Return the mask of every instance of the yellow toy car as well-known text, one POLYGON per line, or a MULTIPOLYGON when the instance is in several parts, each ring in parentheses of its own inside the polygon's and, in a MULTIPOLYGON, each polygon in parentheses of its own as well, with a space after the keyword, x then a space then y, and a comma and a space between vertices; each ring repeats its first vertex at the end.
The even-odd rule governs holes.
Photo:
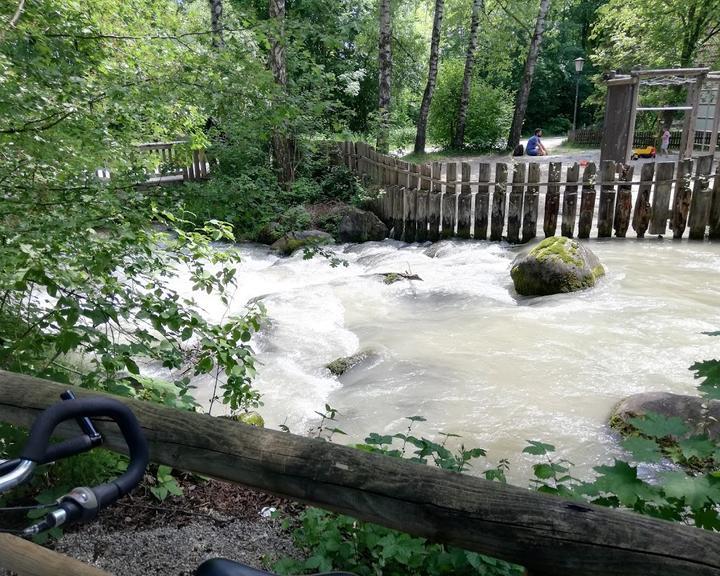
POLYGON ((633 148, 632 153, 631 159, 636 160, 639 158, 656 158, 656 147, 652 146, 645 146, 647 147, 633 148))

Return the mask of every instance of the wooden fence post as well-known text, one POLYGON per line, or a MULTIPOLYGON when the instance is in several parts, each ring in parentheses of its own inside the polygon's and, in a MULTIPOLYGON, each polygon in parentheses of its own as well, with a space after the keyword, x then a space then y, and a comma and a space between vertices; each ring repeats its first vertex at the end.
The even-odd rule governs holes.
MULTIPOLYGON (((632 184, 620 183, 618 189, 615 209, 614 224, 616 238, 617 237, 625 238, 630 221, 632 209, 632 184)), ((634 170, 634 167, 630 165, 620 165, 620 180, 623 182, 632 182, 634 170)))
POLYGON ((495 182, 492 205, 490 241, 501 241, 505 222, 508 171, 507 164, 503 163, 496 163, 495 182))
POLYGON ((655 169, 655 163, 647 163, 642 166, 640 179, 641 179, 633 215, 632 226, 636 233, 638 238, 643 238, 648 227, 650 218, 651 210, 650 197, 655 169))
MULTIPOLYGON (((457 162, 451 162, 446 164, 446 184, 445 191, 442 198, 442 224, 441 237, 445 239, 453 237, 455 233, 454 229, 455 225, 456 196, 457 166, 457 162)), ((433 165, 433 173, 435 173, 435 168, 433 165)))
POLYGON ((404 218, 405 222, 402 240, 411 243, 415 241, 416 233, 417 197, 417 190, 406 188, 404 191, 404 218))
POLYGON ((673 239, 680 239, 685 231, 691 198, 692 193, 691 184, 691 179, 693 168, 693 159, 687 159, 681 161, 678 168, 677 181, 673 203, 672 221, 673 239))
POLYGON ((513 183, 509 197, 507 222, 508 220, 507 236, 508 243, 519 243, 520 239, 520 231, 526 174, 526 163, 519 162, 514 165, 513 176, 513 183))
POLYGON ((467 239, 471 238, 472 202, 472 196, 470 183, 471 173, 471 165, 466 162, 461 162, 461 187, 460 194, 457 199, 458 208, 457 209, 457 237, 467 239))
POLYGON ((431 181, 432 175, 432 167, 429 163, 422 165, 422 172, 427 177, 423 179, 423 187, 429 191, 428 216, 428 234, 427 239, 433 242, 439 241, 440 236, 439 230, 440 226, 441 202, 441 192, 435 188, 435 184, 431 181))
POLYGON ((566 178, 567 183, 564 187, 561 232, 562 236, 572 238, 574 235, 577 216, 578 198, 578 183, 580 175, 580 168, 577 162, 568 168, 566 178))
POLYGON ((555 235, 557 227, 557 221, 560 204, 560 188, 557 182, 560 182, 562 171, 562 162, 552 162, 549 165, 547 191, 545 199, 543 230, 546 237, 550 237, 555 235))
POLYGON ((704 240, 706 228, 709 220, 709 214, 711 202, 711 192, 709 188, 709 176, 711 172, 713 160, 713 155, 703 155, 697 159, 696 178, 692 194, 688 224, 690 229, 689 234, 689 238, 695 240, 704 240))
POLYGON ((484 240, 487 238, 488 224, 488 218, 490 202, 489 186, 491 167, 489 163, 479 163, 479 169, 478 180, 479 184, 477 192, 475 196, 475 208, 474 231, 473 237, 477 240, 484 240))
POLYGON ((596 164, 591 162, 584 169, 582 181, 583 181, 578 228, 578 238, 589 238, 593 220, 596 194, 595 182, 596 178, 596 164))
POLYGON ((537 236, 537 223, 539 204, 539 191, 540 167, 538 163, 530 163, 528 170, 528 188, 524 198, 523 209, 522 236, 522 242, 525 243, 537 236))
POLYGON ((420 170, 420 166, 413 164, 411 166, 413 171, 411 188, 417 189, 416 198, 417 198, 416 219, 416 230, 415 241, 419 242, 423 242, 427 240, 427 225, 429 202, 429 193, 427 189, 423 189, 421 185, 419 190, 418 187, 420 170))
POLYGON ((666 162, 657 164, 655 187, 652 202, 652 208, 650 226, 650 234, 654 234, 662 235, 666 233, 667 222, 670 214, 669 208, 670 200, 670 195, 673 183, 672 181, 675 169, 675 164, 671 162, 666 162))
MULTIPOLYGON (((394 191, 392 208, 393 220, 393 229, 392 238, 396 240, 402 240, 404 228, 407 225, 405 221, 405 211, 404 206, 405 196, 405 192, 408 182, 407 174, 403 172, 398 186, 394 187, 394 191)), ((409 171, 409 163, 402 161, 398 161, 398 169, 405 171, 409 171)))
POLYGON ((603 161, 601 169, 601 188, 598 209, 598 238, 611 237, 614 218, 614 214, 616 197, 615 185, 616 173, 616 163, 611 160, 603 161))
POLYGON ((714 182, 709 221, 709 237, 712 239, 716 239, 720 238, 720 175, 716 168, 716 174, 714 178, 714 182))

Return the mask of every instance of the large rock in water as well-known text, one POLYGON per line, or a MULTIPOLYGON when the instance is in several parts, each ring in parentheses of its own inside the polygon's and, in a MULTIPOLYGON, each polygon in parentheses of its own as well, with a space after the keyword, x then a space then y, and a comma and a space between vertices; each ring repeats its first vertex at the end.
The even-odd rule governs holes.
POLYGON ((329 233, 318 230, 308 230, 306 231, 296 231, 287 233, 281 238, 272 244, 271 248, 280 252, 285 255, 290 255, 296 250, 300 248, 334 243, 334 238, 329 233))
POLYGON ((518 294, 526 296, 538 296, 577 291, 592 287, 596 284, 597 279, 606 273, 599 260, 591 251, 576 241, 565 237, 550 237, 542 241, 528 253, 517 257, 513 263, 511 270, 511 276, 518 294))
POLYGON ((632 395, 622 400, 614 409, 610 419, 611 426, 623 432, 623 428, 633 426, 628 422, 631 418, 653 413, 668 417, 679 417, 687 426, 689 430, 688 436, 707 434, 711 438, 716 439, 720 438, 720 400, 710 400, 696 396, 682 395, 664 392, 650 392, 632 395))
POLYGON ((388 234, 388 228, 376 215, 371 212, 352 207, 345 212, 339 224, 339 238, 341 242, 356 242, 379 241, 385 239, 388 234))

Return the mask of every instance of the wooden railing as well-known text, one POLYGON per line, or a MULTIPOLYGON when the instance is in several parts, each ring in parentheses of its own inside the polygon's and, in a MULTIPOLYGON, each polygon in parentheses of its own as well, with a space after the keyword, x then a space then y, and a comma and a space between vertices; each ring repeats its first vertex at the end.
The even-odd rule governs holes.
POLYGON ((595 163, 587 162, 583 169, 576 163, 564 167, 561 162, 540 163, 536 162, 490 163, 447 162, 416 165, 379 153, 365 143, 344 142, 338 144, 344 163, 366 180, 384 189, 372 208, 388 226, 394 239, 410 242, 434 241, 452 237, 519 243, 535 238, 540 227, 545 236, 556 235, 561 217, 560 234, 569 237, 589 238, 593 233, 598 237, 625 237, 631 225, 637 237, 667 234, 669 224, 673 238, 682 238, 687 228, 689 239, 703 240, 708 232, 711 238, 720 238, 720 179, 712 173, 713 157, 708 155, 678 163, 664 162, 643 164, 638 179, 633 179, 635 167, 605 161, 599 173, 595 163))
MULTIPOLYGON (((603 131, 598 128, 590 128, 586 129, 579 129, 574 132, 568 132, 568 141, 583 146, 598 148, 601 146, 603 131)), ((660 140, 660 135, 654 131, 635 131, 633 139, 633 147, 654 146, 659 146, 660 140)), ((710 146, 712 134, 710 131, 704 131, 696 130, 694 137, 695 146, 710 146)), ((669 145, 671 150, 679 148, 682 136, 682 132, 674 129, 671 133, 669 145)), ((718 141, 720 144, 720 134, 717 135, 718 141)))
MULTIPOLYGON (((500 558, 526 567, 531 576, 681 576, 720 576, 720 535, 680 524, 569 500, 474 477, 278 431, 254 428, 237 422, 133 400, 121 399, 137 416, 149 441, 151 458, 154 462, 249 486, 436 541, 500 558)), ((0 371, 0 421, 28 427, 40 411, 56 402, 67 386, 16 374, 0 371)), ((100 421, 98 426, 110 449, 122 451, 125 447, 116 428, 100 421)), ((78 434, 74 426, 58 428, 61 436, 78 434)), ((88 391, 71 388, 78 397, 88 396, 88 391)))
POLYGON ((177 152, 177 147, 188 144, 183 140, 166 142, 153 142, 140 144, 135 147, 153 156, 153 170, 148 176, 147 184, 155 184, 180 181, 192 181, 206 179, 209 173, 209 164, 203 150, 192 150, 190 164, 185 160, 181 160, 181 156, 177 152))

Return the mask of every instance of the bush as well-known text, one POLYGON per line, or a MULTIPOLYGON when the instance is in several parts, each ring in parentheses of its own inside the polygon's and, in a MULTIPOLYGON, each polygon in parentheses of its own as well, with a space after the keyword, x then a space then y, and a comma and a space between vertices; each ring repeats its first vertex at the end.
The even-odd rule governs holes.
MULTIPOLYGON (((513 109, 511 95, 502 89, 490 86, 482 80, 474 79, 471 90, 465 130, 465 144, 468 148, 482 150, 503 148, 511 125, 513 109)), ((463 62, 459 60, 443 62, 440 67, 437 86, 433 100, 428 121, 428 136, 431 141, 447 148, 451 146, 453 134, 455 133, 464 72, 463 62)))

